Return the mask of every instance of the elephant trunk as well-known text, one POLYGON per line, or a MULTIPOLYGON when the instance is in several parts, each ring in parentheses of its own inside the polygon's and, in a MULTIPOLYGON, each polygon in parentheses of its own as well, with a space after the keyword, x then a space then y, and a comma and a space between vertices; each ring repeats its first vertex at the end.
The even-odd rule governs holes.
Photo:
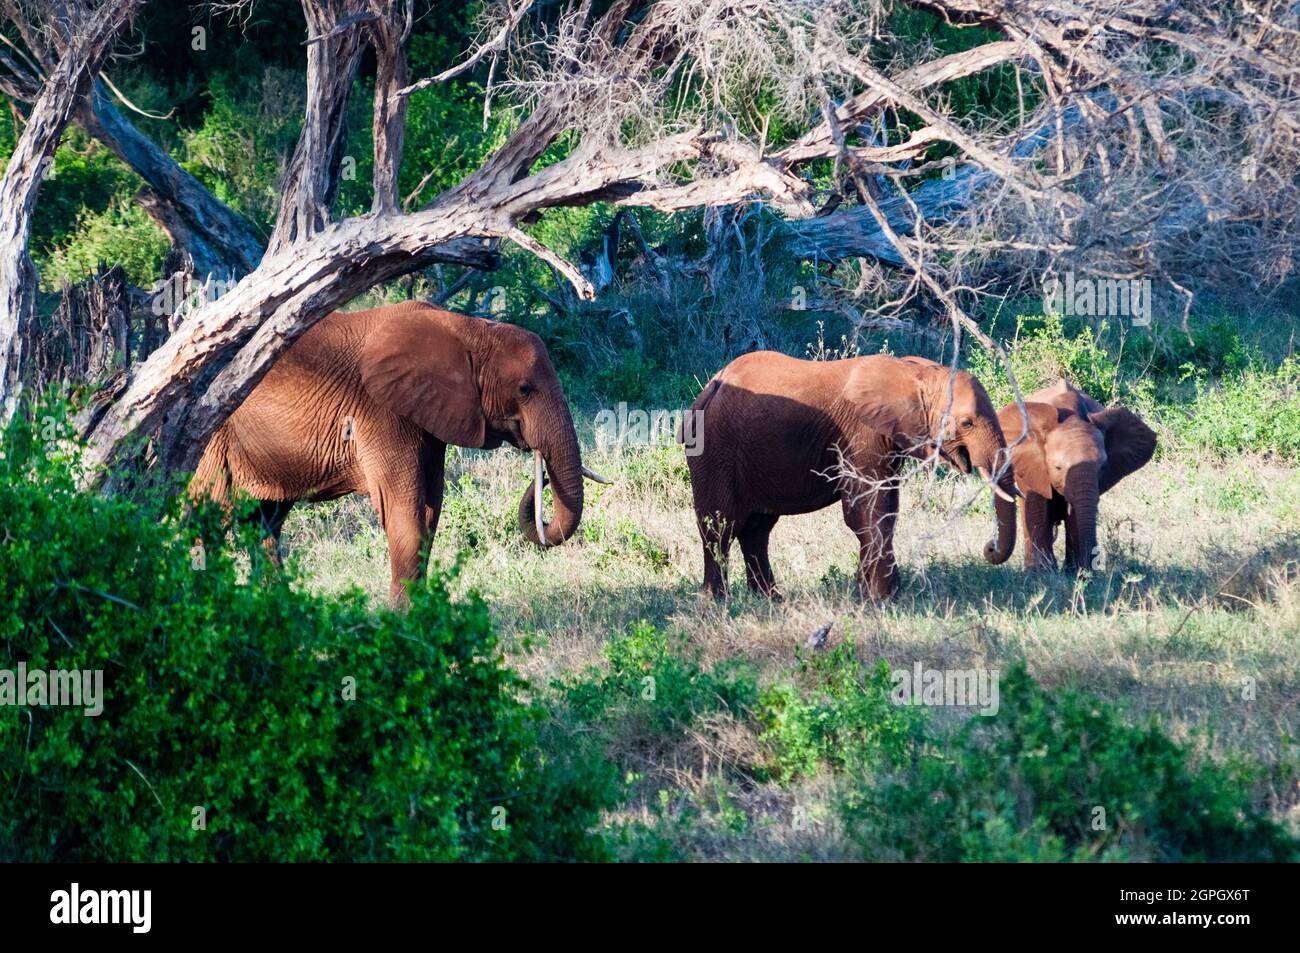
POLYGON ((568 410, 561 397, 559 408, 553 412, 553 423, 542 430, 545 436, 535 442, 535 476, 520 501, 518 514, 520 530, 527 539, 536 545, 547 546, 559 545, 571 537, 578 527, 582 515, 584 499, 583 470, 576 433, 568 410), (544 522, 540 507, 541 489, 544 482, 550 482, 554 499, 554 516, 550 522, 544 522), (545 477, 541 472, 543 461, 545 465, 545 477))
POLYGON ((1011 556, 1014 550, 1016 538, 1016 505, 1014 501, 1015 489, 1013 480, 1009 474, 1004 475, 998 485, 1010 499, 994 493, 994 501, 996 516, 997 534, 996 538, 987 542, 984 549, 984 555, 987 561, 993 564, 1005 563, 1011 556))
POLYGON ((1014 550, 1017 532, 1015 499, 1018 495, 1005 449, 1005 441, 999 428, 992 429, 985 439, 985 445, 972 455, 973 460, 979 460, 978 467, 991 482, 995 478, 993 497, 996 515, 997 536, 985 544, 984 557, 990 564, 1002 564, 1010 558, 1014 550), (999 467, 1003 467, 1003 473, 998 474, 999 467))
POLYGON ((1097 519, 1099 491, 1098 486, 1098 469, 1094 466, 1075 466, 1067 475, 1065 493, 1069 506, 1067 521, 1070 536, 1075 544, 1073 551, 1067 554, 1076 568, 1084 569, 1091 568, 1097 543, 1096 523, 1097 519))

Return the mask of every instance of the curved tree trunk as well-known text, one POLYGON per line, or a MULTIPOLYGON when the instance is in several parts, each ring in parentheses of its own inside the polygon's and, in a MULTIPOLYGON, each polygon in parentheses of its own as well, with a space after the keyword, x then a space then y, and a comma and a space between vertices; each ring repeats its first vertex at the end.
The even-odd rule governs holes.
POLYGON ((146 181, 146 185, 134 198, 177 247, 189 253, 200 281, 211 275, 221 278, 241 277, 255 269, 263 254, 264 244, 251 222, 220 201, 163 150, 128 121, 114 105, 103 82, 96 82, 76 115, 80 125, 146 181))
POLYGON ((20 370, 23 332, 34 311, 37 275, 28 251, 32 215, 39 189, 62 133, 80 99, 110 53, 119 32, 143 4, 143 0, 110 0, 79 22, 65 52, 32 109, 0 183, 0 424, 7 423, 13 414, 21 387, 20 370))

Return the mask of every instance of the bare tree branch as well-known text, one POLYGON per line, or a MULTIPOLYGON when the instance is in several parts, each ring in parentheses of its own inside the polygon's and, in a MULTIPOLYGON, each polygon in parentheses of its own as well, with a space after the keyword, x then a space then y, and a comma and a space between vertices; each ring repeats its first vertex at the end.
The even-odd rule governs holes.
POLYGON ((52 71, 26 120, 0 184, 0 273, 0 422, 7 423, 14 413, 19 392, 22 333, 34 310, 37 275, 28 251, 32 215, 40 187, 60 137, 77 103, 110 53, 119 33, 138 10, 144 0, 108 0, 96 9, 77 7, 69 10, 71 36, 62 59, 52 71))

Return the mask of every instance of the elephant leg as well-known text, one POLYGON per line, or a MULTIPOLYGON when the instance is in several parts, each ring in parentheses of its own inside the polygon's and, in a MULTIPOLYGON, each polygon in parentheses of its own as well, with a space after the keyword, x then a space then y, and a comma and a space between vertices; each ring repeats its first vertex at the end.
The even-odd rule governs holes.
POLYGON ((842 506, 846 523, 859 539, 859 564, 857 574, 858 590, 863 599, 883 600, 896 593, 899 583, 899 572, 894 558, 893 537, 899 502, 898 488, 892 473, 880 484, 864 491, 858 488, 856 492, 846 491, 842 497, 842 506))
POLYGON ((1024 494, 1021 508, 1024 544, 1024 565, 1027 570, 1041 570, 1056 571, 1057 565, 1054 550, 1054 523, 1051 502, 1038 494, 1030 492, 1024 494))
POLYGON ((764 594, 770 598, 778 600, 782 598, 781 593, 776 589, 769 560, 768 549, 770 533, 780 517, 775 514, 758 513, 750 515, 738 535, 746 569, 747 583, 750 590, 764 594))
POLYGON ((445 487, 445 460, 446 444, 426 436, 422 454, 422 467, 424 479, 425 502, 424 515, 424 531, 429 541, 433 539, 439 522, 445 487))
POLYGON ((735 521, 718 513, 714 513, 697 519, 703 550, 704 572, 704 587, 715 599, 724 600, 728 594, 727 567, 730 547, 734 533, 735 521))
POLYGON ((372 502, 388 540, 390 555, 391 575, 389 601, 394 608, 402 608, 410 605, 405 586, 406 581, 423 579, 427 566, 430 538, 426 533, 426 502, 424 498, 422 480, 416 480, 414 486, 396 489, 380 484, 371 487, 372 502))
POLYGON ((293 505, 294 501, 265 500, 260 502, 250 518, 261 531, 263 538, 262 547, 270 562, 277 567, 283 564, 280 548, 280 537, 284 521, 293 505))
POLYGON ((1069 507, 1064 519, 1066 540, 1066 552, 1064 562, 1064 568, 1068 571, 1092 570, 1099 553, 1097 546, 1098 541, 1094 539, 1094 549, 1083 557, 1087 560, 1084 565, 1079 565, 1079 552, 1083 536, 1079 518, 1073 507, 1069 507))

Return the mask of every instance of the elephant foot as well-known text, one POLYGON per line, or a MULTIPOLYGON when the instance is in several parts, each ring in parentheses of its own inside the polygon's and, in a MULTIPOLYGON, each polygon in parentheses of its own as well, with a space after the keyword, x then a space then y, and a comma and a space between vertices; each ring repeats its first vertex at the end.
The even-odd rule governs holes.
POLYGON ((884 602, 891 600, 897 593, 899 586, 897 578, 892 578, 883 583, 869 582, 864 584, 860 582, 858 588, 861 601, 884 602))
POLYGON ((388 600, 390 608, 395 611, 404 612, 410 608, 410 599, 405 585, 401 583, 394 583, 390 588, 389 598, 388 600))

